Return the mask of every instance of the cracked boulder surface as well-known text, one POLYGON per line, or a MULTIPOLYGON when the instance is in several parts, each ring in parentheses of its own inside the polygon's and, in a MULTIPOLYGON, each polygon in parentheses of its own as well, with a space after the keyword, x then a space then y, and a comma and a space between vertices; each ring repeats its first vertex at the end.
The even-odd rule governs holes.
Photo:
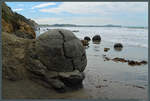
POLYGON ((71 31, 62 29, 53 29, 44 33, 38 37, 35 41, 30 44, 27 50, 26 54, 27 58, 26 65, 27 63, 27 71, 28 69, 31 73, 32 71, 32 78, 35 78, 41 81, 46 83, 46 85, 50 86, 59 91, 63 91, 63 92, 69 89, 75 89, 82 88, 82 82, 85 77, 83 72, 87 64, 86 52, 85 51, 84 47, 81 42, 71 31), (33 75, 34 73, 34 77, 33 75))
POLYGON ((56 71, 59 72, 70 72, 77 69, 78 70, 81 72, 85 69, 87 62, 87 61, 84 48, 82 44, 78 38, 70 31, 61 29, 53 29, 55 30, 51 30, 43 34, 36 39, 36 50, 40 61, 50 70, 56 71))

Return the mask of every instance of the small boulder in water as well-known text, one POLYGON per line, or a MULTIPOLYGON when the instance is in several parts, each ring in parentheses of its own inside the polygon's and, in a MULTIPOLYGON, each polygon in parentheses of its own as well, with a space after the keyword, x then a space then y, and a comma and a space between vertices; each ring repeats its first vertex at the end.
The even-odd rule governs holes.
POLYGON ((120 43, 116 43, 114 46, 114 49, 117 51, 121 51, 123 47, 124 46, 120 43))
POLYGON ((120 43, 116 43, 114 46, 114 48, 123 48, 123 45, 120 43))
POLYGON ((101 39, 100 35, 95 35, 92 39, 93 42, 100 42, 101 40, 101 39))
POLYGON ((84 40, 90 41, 91 40, 90 37, 86 36, 85 38, 84 36, 84 40))

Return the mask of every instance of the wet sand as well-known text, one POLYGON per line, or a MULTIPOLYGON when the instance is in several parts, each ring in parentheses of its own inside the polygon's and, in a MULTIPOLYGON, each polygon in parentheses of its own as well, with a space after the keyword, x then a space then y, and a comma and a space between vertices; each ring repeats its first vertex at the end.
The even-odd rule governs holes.
POLYGON ((86 50, 88 62, 87 66, 84 72, 85 72, 85 76, 86 76, 83 82, 84 88, 80 89, 81 90, 71 92, 63 93, 57 93, 55 90, 43 87, 41 85, 29 80, 25 80, 14 82, 6 80, 3 80, 3 98, 12 99, 17 99, 21 98, 22 99, 26 98, 31 99, 62 99, 147 99, 147 94, 148 84, 147 86, 148 65, 134 66, 135 67, 130 66, 126 63, 122 63, 118 62, 118 63, 111 61, 104 61, 103 54, 104 54, 112 58, 117 57, 122 57, 130 59, 139 60, 148 60, 147 57, 148 52, 147 48, 136 47, 132 47, 124 46, 123 50, 120 52, 115 51, 113 48, 113 43, 102 42, 102 43, 97 45, 90 43, 90 47, 86 50), (106 52, 104 52, 104 47, 110 48, 110 51, 106 52))
POLYGON ((88 63, 87 67, 85 71, 86 75, 86 79, 84 81, 85 89, 88 89, 88 91, 92 97, 93 98, 97 98, 116 99, 147 99, 147 94, 148 86, 147 88, 148 74, 148 65, 132 66, 128 65, 128 63, 117 62, 111 61, 104 61, 103 55, 105 55, 111 58, 119 57, 131 60, 141 61, 143 60, 148 61, 148 49, 146 48, 140 47, 136 47, 128 46, 124 45, 124 48, 120 51, 115 51, 113 47, 114 43, 110 43, 104 42, 103 41, 99 44, 92 44, 92 42, 90 42, 90 46, 86 51, 87 53, 88 63), (110 48, 109 52, 104 52, 104 48, 110 48))
POLYGON ((99 77, 93 78, 92 76, 88 75, 85 80, 84 83, 84 88, 80 89, 81 90, 71 92, 63 93, 58 93, 54 90, 49 88, 46 88, 42 86, 41 85, 29 80, 24 80, 17 82, 13 82, 6 80, 3 81, 3 91, 4 91, 2 95, 3 97, 1 98, 6 99, 146 99, 147 97, 147 90, 146 92, 147 87, 141 88, 136 87, 135 85, 131 85, 117 81, 111 81, 103 79, 96 79, 101 77, 99 77), (6 84, 7 82, 7 86, 6 84), (96 81, 98 82, 95 82, 96 81))

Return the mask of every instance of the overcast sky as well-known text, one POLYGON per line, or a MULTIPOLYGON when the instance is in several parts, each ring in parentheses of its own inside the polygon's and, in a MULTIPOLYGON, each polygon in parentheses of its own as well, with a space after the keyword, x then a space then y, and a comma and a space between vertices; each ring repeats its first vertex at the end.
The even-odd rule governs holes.
POLYGON ((12 10, 21 14, 28 18, 35 20, 37 23, 42 24, 69 24, 92 25, 96 25, 115 24, 119 25, 136 26, 148 26, 148 3, 146 2, 7 2, 7 5, 12 8, 12 10))

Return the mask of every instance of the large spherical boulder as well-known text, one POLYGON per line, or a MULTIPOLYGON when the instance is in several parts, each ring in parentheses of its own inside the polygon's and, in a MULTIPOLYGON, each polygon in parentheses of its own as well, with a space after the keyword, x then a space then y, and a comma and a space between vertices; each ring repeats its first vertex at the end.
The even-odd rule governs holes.
POLYGON ((39 36, 36 40, 36 52, 38 55, 39 60, 41 61, 43 65, 47 67, 48 71, 49 70, 60 72, 70 72, 75 70, 79 70, 81 72, 84 70, 87 64, 87 60, 85 50, 81 42, 72 32, 68 30, 58 29, 52 29, 39 36))

